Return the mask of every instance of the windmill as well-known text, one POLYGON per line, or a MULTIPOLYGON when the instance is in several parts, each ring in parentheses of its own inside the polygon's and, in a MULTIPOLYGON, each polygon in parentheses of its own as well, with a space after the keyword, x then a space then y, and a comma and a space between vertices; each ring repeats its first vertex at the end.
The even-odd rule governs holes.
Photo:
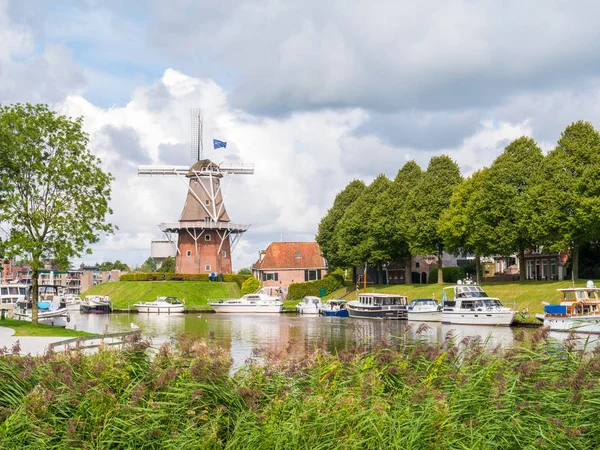
POLYGON ((195 162, 192 166, 138 166, 138 175, 149 176, 173 176, 179 178, 187 187, 187 197, 178 222, 158 224, 161 230, 176 251, 176 272, 194 274, 203 273, 232 273, 231 254, 243 234, 250 226, 231 222, 226 210, 224 201, 233 176, 237 174, 254 174, 254 164, 217 164, 203 157, 203 114, 201 109, 192 109, 191 114, 191 154, 195 162))

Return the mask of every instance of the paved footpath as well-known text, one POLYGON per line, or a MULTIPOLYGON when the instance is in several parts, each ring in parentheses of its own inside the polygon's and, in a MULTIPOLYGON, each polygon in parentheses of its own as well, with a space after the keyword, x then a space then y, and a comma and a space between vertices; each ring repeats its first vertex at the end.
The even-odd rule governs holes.
POLYGON ((44 355, 48 344, 68 339, 67 337, 42 337, 20 336, 14 336, 14 330, 10 328, 0 326, 0 348, 6 347, 10 352, 14 344, 18 341, 21 348, 20 353, 22 355, 30 354, 34 356, 44 355))

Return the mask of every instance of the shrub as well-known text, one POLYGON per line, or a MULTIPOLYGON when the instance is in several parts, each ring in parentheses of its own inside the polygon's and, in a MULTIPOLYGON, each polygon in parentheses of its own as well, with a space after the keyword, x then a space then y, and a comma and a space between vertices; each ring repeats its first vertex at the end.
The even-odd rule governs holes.
POLYGON ((248 275, 248 276, 252 274, 252 272, 250 268, 243 268, 238 271, 238 275, 248 275))
POLYGON ((257 279, 253 277, 248 277, 243 283, 241 287, 241 291, 242 295, 253 293, 259 290, 262 286, 262 282, 257 279))
MULTIPOLYGON (((159 273, 161 272, 153 273, 135 272, 127 274, 121 276, 120 281, 177 281, 175 280, 184 281, 209 281, 209 274, 205 273, 201 274, 190 274, 168 273, 159 273)), ((249 277, 245 275, 227 274, 223 274, 223 282, 236 282, 241 287, 244 281, 249 277)))
MULTIPOLYGON (((463 269, 459 267, 449 266, 451 267, 443 267, 443 281, 447 283, 454 283, 465 278, 465 273, 463 269)), ((437 283, 438 277, 438 268, 436 267, 431 270, 429 277, 428 282, 432 284, 437 283)))
POLYGON ((323 286, 326 290, 326 295, 342 287, 344 282, 343 276, 336 273, 329 274, 320 280, 298 283, 293 283, 289 286, 288 293, 288 299, 300 299, 306 296, 320 296, 320 290, 323 286))

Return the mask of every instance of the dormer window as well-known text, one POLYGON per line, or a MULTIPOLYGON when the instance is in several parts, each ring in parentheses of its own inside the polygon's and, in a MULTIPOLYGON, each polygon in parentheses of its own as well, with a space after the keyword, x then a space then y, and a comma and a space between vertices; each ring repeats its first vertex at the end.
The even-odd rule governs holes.
POLYGON ((300 252, 296 252, 295 258, 296 257, 297 259, 301 258, 301 254, 300 252))

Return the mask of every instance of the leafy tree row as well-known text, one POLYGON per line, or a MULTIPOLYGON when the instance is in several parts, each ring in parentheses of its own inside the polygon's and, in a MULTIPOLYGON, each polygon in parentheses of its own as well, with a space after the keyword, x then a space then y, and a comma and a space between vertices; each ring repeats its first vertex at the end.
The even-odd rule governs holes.
MULTIPOLYGON (((457 254, 471 253, 476 255, 476 270, 480 277, 480 258, 484 256, 517 254, 523 269, 526 250, 541 246, 553 251, 567 251, 572 256, 574 277, 578 277, 579 250, 582 244, 597 240, 600 236, 600 151, 600 135, 590 123, 580 121, 570 125, 563 131, 556 147, 545 156, 533 138, 522 137, 511 142, 489 167, 483 168, 464 180, 456 163, 446 155, 432 157, 425 172, 413 161, 405 163, 393 181, 380 174, 368 187, 361 180, 353 180, 335 199, 333 206, 321 220, 316 238, 331 267, 359 267, 365 264, 381 268, 384 262, 406 260, 409 275, 412 255, 438 254, 438 283, 442 282, 442 254, 444 250, 457 254)), ((521 269, 521 279, 525 278, 525 271, 521 269)))

